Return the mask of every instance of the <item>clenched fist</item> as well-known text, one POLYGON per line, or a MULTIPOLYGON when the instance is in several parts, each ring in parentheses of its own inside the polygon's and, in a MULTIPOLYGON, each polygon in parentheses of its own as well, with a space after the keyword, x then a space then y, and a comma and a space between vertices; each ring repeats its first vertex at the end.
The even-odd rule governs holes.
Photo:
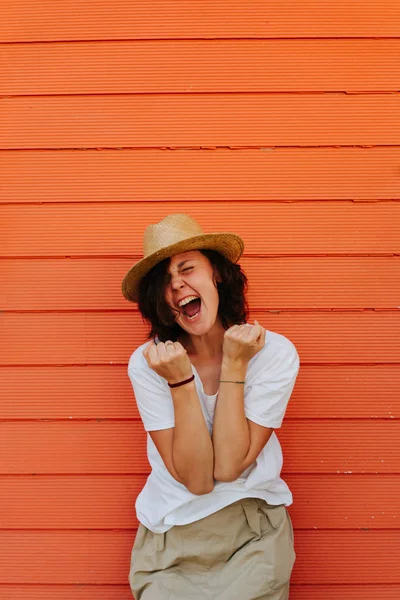
POLYGON ((236 362, 238 361, 247 364, 253 356, 257 354, 260 349, 262 349, 265 343, 266 329, 261 326, 256 320, 254 325, 247 324, 235 325, 226 330, 224 335, 223 350, 223 358, 229 361, 236 362))
POLYGON ((173 342, 168 339, 165 343, 160 342, 156 345, 153 339, 142 353, 150 367, 159 375, 165 378, 171 384, 180 382, 191 377, 193 373, 191 363, 186 351, 182 345, 178 342, 173 342))

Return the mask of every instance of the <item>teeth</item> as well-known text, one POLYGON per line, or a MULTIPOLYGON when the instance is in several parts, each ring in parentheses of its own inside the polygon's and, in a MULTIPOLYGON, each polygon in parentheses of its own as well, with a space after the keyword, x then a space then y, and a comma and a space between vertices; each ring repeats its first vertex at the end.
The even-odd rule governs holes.
POLYGON ((185 306, 187 304, 191 301, 198 298, 198 296, 194 295, 190 296, 188 296, 188 297, 179 302, 178 306, 181 307, 185 306))

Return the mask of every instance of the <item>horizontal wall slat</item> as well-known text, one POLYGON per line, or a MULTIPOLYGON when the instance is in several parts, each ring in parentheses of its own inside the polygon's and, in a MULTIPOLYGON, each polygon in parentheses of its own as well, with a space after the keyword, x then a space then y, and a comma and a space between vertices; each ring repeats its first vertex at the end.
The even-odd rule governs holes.
MULTIPOLYGON (((0 325, 0 338, 2 342, 0 349, 0 365, 71 365, 104 363, 109 364, 126 363, 135 348, 146 341, 147 331, 144 327, 140 313, 136 311, 123 312, 37 313, 3 313, 0 325), (36 343, 40 338, 41 344, 36 343)), ((372 311, 358 312, 257 312, 250 312, 249 323, 256 319, 266 328, 289 337, 297 347, 302 362, 323 363, 398 363, 400 359, 400 346, 398 342, 398 332, 400 328, 400 311, 376 312, 372 311)))
POLYGON ((387 585, 383 583, 379 585, 359 585, 355 584, 349 585, 343 585, 335 583, 330 586, 326 585, 301 585, 291 584, 290 589, 290 600, 375 600, 378 598, 381 600, 398 600, 400 593, 400 585, 387 585))
POLYGON ((295 543, 297 556, 292 577, 293 583, 309 584, 314 583, 323 584, 366 583, 377 584, 399 583, 398 558, 396 554, 400 539, 400 531, 364 531, 360 532, 335 530, 337 531, 298 531, 296 535, 297 539, 295 543), (392 574, 387 573, 390 568, 392 574), (386 550, 383 543, 387 544, 386 550))
POLYGON ((9 95, 128 93, 165 93, 226 92, 359 91, 397 91, 400 74, 400 40, 298 40, 234 40, 127 41, 85 42, 45 44, 3 44, 0 48, 0 60, 4 66, 0 78, 0 94, 9 95))
POLYGON ((166 204, 133 202, 129 203, 80 204, 0 206, 0 220, 3 226, 0 242, 0 256, 7 257, 36 256, 119 256, 132 257, 132 261, 143 256, 142 244, 143 232, 148 224, 158 222, 166 215, 177 212, 188 213, 199 222, 206 232, 232 231, 243 237, 246 255, 341 254, 383 254, 400 253, 400 202, 389 202, 369 204, 333 202, 275 203, 239 202, 233 207, 215 202, 194 203, 174 202, 166 204))
MULTIPOLYGON (((53 600, 132 600, 132 594, 128 585, 114 585, 100 586, 83 584, 59 585, 0 585, 0 593, 8 600, 53 600)), ((340 600, 376 600, 379 596, 379 600, 398 600, 400 593, 400 585, 388 585, 384 584, 376 585, 321 585, 301 585, 291 584, 290 591, 290 600, 340 600)))
MULTIPOLYGON (((4 532, 0 534, 1 547, 5 549, 0 561, 0 580, 5 583, 68 583, 125 584, 128 576, 130 555, 134 537, 134 532, 75 531, 71 532, 4 532)), ((292 578, 293 584, 360 584, 398 584, 398 555, 399 531, 332 531, 298 531, 295 540, 297 555, 292 578)))
MULTIPOLYGON (((129 474, 148 473, 149 468, 146 457, 146 435, 140 422, 108 422, 100 420, 96 421, 68 423, 64 422, 0 422, 1 441, 0 474, 68 474, 89 473, 129 474)), ((305 420, 301 423, 286 420, 278 433, 284 452, 284 471, 290 473, 400 473, 400 447, 398 443, 400 432, 400 420, 391 420, 374 422, 343 420, 332 422, 328 420, 321 421, 305 420)))
MULTIPOLYGON (((0 419, 50 419, 139 418, 131 384, 128 377, 126 365, 87 365, 81 366, 45 367, 1 367, 0 372, 1 379, 0 394, 0 419)), ((400 370, 398 365, 387 365, 309 366, 302 364, 286 414, 287 418, 400 418, 400 370)))
MULTIPOLYGON (((7 529, 129 529, 137 526, 134 503, 146 480, 146 476, 67 476, 5 476, 0 478, 2 493, 0 497, 0 527, 7 529)), ((329 475, 289 474, 284 478, 293 492, 294 502, 289 511, 295 529, 344 529, 363 528, 398 529, 400 522, 399 475, 339 474, 329 475)))
POLYGON ((346 0, 331 0, 322 4, 317 0, 305 0, 300 4, 286 1, 272 0, 266 3, 262 0, 251 0, 243 4, 237 0, 225 0, 222 4, 208 0, 153 0, 151 4, 143 0, 136 0, 132 3, 127 0, 91 0, 91 11, 83 11, 80 0, 59 0, 49 8, 47 3, 38 3, 33 0, 13 0, 3 8, 3 22, 0 31, 0 38, 4 41, 22 41, 140 39, 171 38, 201 38, 318 37, 375 37, 398 36, 400 31, 400 9, 392 0, 383 0, 377 5, 375 0, 352 0, 350 7, 346 0))
MULTIPOLYGON (((316 257, 266 258, 246 258, 241 258, 240 263, 248 278, 248 300, 253 310, 274 309, 327 309, 331 308, 356 309, 372 308, 395 309, 399 308, 400 290, 400 257, 360 257, 354 258, 316 257)), ((126 308, 126 301, 120 292, 121 281, 133 262, 129 259, 97 258, 68 260, 18 259, 0 261, 0 279, 3 283, 0 292, 0 303, 3 310, 93 310, 126 308), (29 296, 21 295, 20 282, 24 282, 25 289, 29 289, 29 296)))
MULTIPOLYGON (((0 202, 42 203, 47 202, 105 202, 160 201, 176 205, 177 200, 191 203, 184 210, 202 210, 201 201, 280 201, 337 200, 371 201, 400 199, 400 179, 397 172, 400 159, 400 147, 341 148, 264 148, 260 149, 170 150, 143 149, 139 150, 76 150, 2 151, 0 165, 2 188, 0 202)), ((144 205, 138 204, 142 211, 150 210, 144 205)), ((218 215, 213 212, 213 218, 218 219, 218 215)))
MULTIPOLYGON (((128 584, 122 585, 97 585, 75 584, 71 583, 70 585, 53 585, 49 584, 33 585, 8 585, 0 584, 0 596, 9 600, 133 600, 132 593, 128 584)), ((383 600, 393 600, 388 596, 381 596, 383 600)), ((370 600, 370 596, 364 596, 364 600, 370 600)), ((347 596, 343 596, 342 600, 347 600, 347 596)))
POLYGON ((156 95, 56 96, 2 98, 0 118, 3 122, 0 140, 0 149, 131 147, 164 147, 269 146, 366 145, 398 145, 400 137, 400 93, 353 95, 343 93, 299 94, 284 93, 280 94, 231 94, 218 93, 189 95, 181 94, 156 95))

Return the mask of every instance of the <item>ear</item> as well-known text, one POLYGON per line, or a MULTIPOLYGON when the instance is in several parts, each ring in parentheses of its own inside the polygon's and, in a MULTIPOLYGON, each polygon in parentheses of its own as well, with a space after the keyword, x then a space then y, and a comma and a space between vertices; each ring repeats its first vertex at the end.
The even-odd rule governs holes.
POLYGON ((215 282, 221 283, 222 281, 222 279, 218 269, 214 264, 213 266, 213 270, 214 278, 215 282))

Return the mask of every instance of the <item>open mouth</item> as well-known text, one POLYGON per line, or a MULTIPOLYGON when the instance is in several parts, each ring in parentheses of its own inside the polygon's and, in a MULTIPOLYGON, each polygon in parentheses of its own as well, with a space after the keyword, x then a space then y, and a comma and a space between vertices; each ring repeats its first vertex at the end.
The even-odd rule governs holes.
POLYGON ((198 298, 191 301, 182 307, 181 306, 181 310, 184 316, 190 320, 193 320, 200 315, 201 309, 201 302, 200 298, 198 298))

